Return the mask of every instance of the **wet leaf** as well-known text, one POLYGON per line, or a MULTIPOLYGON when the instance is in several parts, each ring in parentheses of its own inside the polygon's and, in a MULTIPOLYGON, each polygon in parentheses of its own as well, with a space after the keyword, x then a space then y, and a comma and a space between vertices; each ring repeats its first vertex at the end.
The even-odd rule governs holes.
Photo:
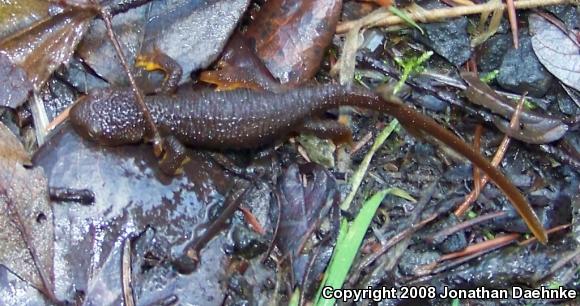
POLYGON ((22 145, 14 145, 18 140, 12 135, 7 132, 7 128, 0 122, 0 143, 2 147, 0 158, 0 208, 0 263, 50 297, 52 296, 54 279, 53 270, 54 237, 53 224, 53 214, 49 202, 47 189, 48 185, 43 170, 39 168, 25 169, 20 162, 27 161, 27 153, 23 150, 22 145), (13 149, 4 148, 5 144, 13 149))
POLYGON ((332 175, 321 167, 317 165, 308 171, 300 171, 297 165, 293 164, 285 172, 278 185, 281 214, 282 218, 279 225, 278 234, 276 238, 277 244, 284 254, 291 254, 295 256, 300 252, 300 248, 304 241, 315 230, 318 225, 320 220, 326 215, 331 207, 338 205, 338 196, 336 188, 336 183, 332 175), (305 187, 301 178, 302 174, 309 174, 305 187))
POLYGON ((328 139, 321 139, 315 136, 306 134, 303 134, 297 137, 297 141, 304 147, 308 156, 312 161, 322 165, 327 168, 333 168, 335 164, 334 156, 334 152, 336 147, 332 141, 328 139))
POLYGON ((0 2, 0 38, 5 37, 20 30, 41 19, 46 17, 48 14, 48 1, 40 0, 20 0, 18 1, 4 1, 0 2))
POLYGON ((17 162, 23 165, 27 165, 30 164, 30 158, 28 154, 25 150, 23 145, 18 139, 5 125, 0 122, 0 161, 4 161, 6 163, 15 163, 17 162))
MULTIPOLYGON (((87 65, 91 67, 98 75, 106 80, 111 84, 119 86, 129 84, 127 78, 126 74, 123 70, 114 48, 106 32, 106 28, 104 22, 100 19, 94 19, 91 24, 89 29, 79 45, 77 53, 87 65)), ((135 60, 136 55, 142 42, 144 29, 144 25, 147 19, 148 4, 116 15, 112 19, 113 30, 118 39, 128 64, 132 64, 135 60)))
POLYGON ((248 27, 247 37, 255 41, 257 53, 273 75, 283 83, 299 84, 311 79, 317 72, 326 48, 330 43, 335 31, 342 6, 342 1, 338 0, 297 1, 281 0, 272 0, 265 4, 253 23, 248 27))
MULTIPOLYGON (((184 175, 173 178, 164 175, 159 171, 158 162, 148 145, 131 145, 111 148, 101 146, 83 139, 65 124, 38 150, 33 159, 34 163, 45 169, 51 186, 91 190, 95 196, 95 203, 89 206, 62 202, 54 202, 55 225, 57 250, 55 257, 60 270, 61 290, 71 296, 75 290, 89 291, 96 290, 97 280, 98 274, 118 241, 142 232, 149 227, 156 231, 155 242, 148 245, 148 250, 168 259, 182 255, 183 249, 192 238, 195 225, 204 222, 208 207, 219 205, 231 183, 220 167, 215 167, 200 154, 190 153, 191 161, 184 166, 184 175)), ((195 286, 183 290, 182 294, 203 299, 204 290, 183 280, 179 286, 195 286)), ((224 271, 225 266, 211 263, 213 269, 203 268, 205 249, 201 253, 202 263, 192 275, 201 279, 198 270, 224 271)), ((171 291, 171 287, 151 289, 153 285, 143 290, 144 295, 171 291)), ((143 281, 154 283, 155 274, 148 274, 143 281)), ((171 268, 167 279, 168 285, 176 275, 171 268)))
POLYGON ((15 34, 0 41, 0 68, 1 76, 0 96, 1 106, 16 107, 22 104, 26 100, 28 93, 31 89, 38 90, 53 72, 61 65, 69 61, 78 43, 86 30, 88 23, 94 15, 88 11, 72 10, 54 16, 48 17, 15 34))
POLYGON ((25 71, 17 65, 15 65, 7 55, 0 51, 0 102, 0 106, 5 106, 15 108, 26 101, 30 91, 33 89, 32 83, 28 79, 25 71))
POLYGON ((546 68, 550 72, 565 84, 577 90, 580 90, 580 48, 577 42, 573 41, 567 34, 561 31, 558 27, 536 14, 529 15, 530 32, 534 34, 532 38, 532 47, 537 56, 540 61, 546 68))
MULTIPOLYGON (((531 110, 523 110, 520 115, 521 128, 512 130, 508 121, 496 116, 493 121, 495 126, 501 131, 509 136, 528 143, 541 144, 556 141, 565 135, 569 128, 562 120, 556 117, 531 110)), ((463 72, 461 75, 468 85, 464 93, 470 102, 483 106, 492 112, 500 115, 506 119, 511 118, 514 112, 516 107, 514 103, 500 96, 490 87, 478 78, 476 74, 467 72, 463 72)))
MULTIPOLYGON (((227 41, 247 7, 249 0, 211 0, 207 1, 195 0, 176 0, 172 1, 154 1, 150 4, 128 11, 113 18, 113 28, 124 48, 124 53, 129 63, 133 62, 137 54, 155 49, 159 50, 173 58, 183 69, 182 81, 188 79, 191 72, 208 67, 220 54, 227 41)), ((102 77, 114 84, 118 85, 127 83, 125 74, 117 61, 112 62, 111 59, 116 57, 112 46, 108 40, 103 21, 95 20, 89 33, 80 46, 79 53, 84 60, 102 77)))

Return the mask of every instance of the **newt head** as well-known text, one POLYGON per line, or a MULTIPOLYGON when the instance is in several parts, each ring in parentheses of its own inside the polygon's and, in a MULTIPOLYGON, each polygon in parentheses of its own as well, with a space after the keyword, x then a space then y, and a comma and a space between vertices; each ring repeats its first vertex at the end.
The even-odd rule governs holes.
POLYGON ((118 145, 141 142, 143 138, 145 129, 144 119, 141 112, 135 106, 133 94, 130 90, 123 90, 106 88, 90 91, 87 95, 79 98, 71 109, 69 114, 69 118, 75 130, 85 138, 101 144, 113 146, 118 145))

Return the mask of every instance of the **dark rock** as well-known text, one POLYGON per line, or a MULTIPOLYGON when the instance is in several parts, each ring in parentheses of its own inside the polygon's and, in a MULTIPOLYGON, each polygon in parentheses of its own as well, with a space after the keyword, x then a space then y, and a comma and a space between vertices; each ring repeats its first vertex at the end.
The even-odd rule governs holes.
MULTIPOLYGON (((467 246, 467 242, 466 237, 464 231, 459 231, 447 236, 436 236, 436 239, 432 243, 436 245, 437 249, 446 254, 462 250, 467 246)), ((437 234, 444 229, 449 228, 459 223, 459 221, 454 214, 450 214, 450 216, 436 223, 429 231, 428 236, 437 234)))
POLYGON ((563 21, 566 27, 573 29, 577 29, 579 25, 578 22, 579 17, 577 8, 573 6, 569 5, 556 5, 554 6, 550 6, 546 7, 546 10, 553 14, 557 17, 562 21, 563 21))
POLYGON ((481 45, 479 54, 478 59, 478 66, 481 72, 487 72, 499 69, 502 63, 504 56, 512 44, 511 34, 496 34, 481 45))
MULTIPOLYGON (((459 66, 465 63, 471 56, 471 49, 469 37, 467 31, 468 20, 465 16, 460 18, 456 18, 446 22, 439 22, 420 25, 426 34, 422 35, 418 30, 413 30, 413 38, 428 46, 441 56, 453 64, 459 66)), ((426 3, 417 3, 426 9, 432 9, 446 7, 438 2, 431 1, 426 3)))
POLYGON ((411 248, 404 252, 401 258, 398 266, 402 274, 411 276, 416 274, 416 269, 424 265, 432 263, 437 260, 441 256, 436 252, 427 250, 425 251, 421 251, 411 248))
POLYGON ((502 62, 497 80, 500 86, 510 91, 521 94, 528 92, 529 96, 542 97, 551 86, 552 76, 539 61, 533 50, 530 36, 526 33, 520 33, 520 43, 518 49, 510 48, 505 55, 502 62))
POLYGON ((560 92, 562 93, 558 93, 557 99, 559 108, 560 111, 565 114, 571 116, 579 115, 580 113, 580 109, 573 100, 569 96, 564 93, 560 92))
MULTIPOLYGON (((536 195, 532 194, 530 201, 544 228, 549 229, 561 225, 569 223, 572 215, 571 200, 569 196, 565 194, 549 195, 536 195), (550 203, 550 206, 538 206, 546 203, 550 203)), ((490 229, 510 232, 527 233, 530 231, 520 216, 516 214, 510 206, 509 209, 509 216, 493 219, 489 225, 490 229)), ((543 192, 542 190, 534 192, 537 193, 543 192)))
POLYGON ((234 226, 231 230, 228 236, 228 241, 225 247, 226 254, 234 254, 249 259, 254 257, 260 254, 265 251, 268 247, 264 240, 260 235, 253 231, 252 231, 245 227, 239 226, 234 226))
POLYGON ((434 96, 430 95, 426 95, 421 93, 417 91, 413 91, 412 96, 415 101, 425 108, 436 112, 441 112, 445 111, 448 105, 448 103, 434 96))

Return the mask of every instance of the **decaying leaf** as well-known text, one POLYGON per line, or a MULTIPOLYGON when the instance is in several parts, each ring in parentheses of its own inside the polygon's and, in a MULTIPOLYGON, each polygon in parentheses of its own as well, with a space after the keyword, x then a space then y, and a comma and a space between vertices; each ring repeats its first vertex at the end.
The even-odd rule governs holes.
POLYGON ((254 21, 248 28, 246 36, 256 42, 256 52, 274 76, 279 79, 281 83, 300 84, 310 80, 317 72, 325 50, 332 40, 342 7, 342 0, 318 0, 304 1, 270 0, 264 6, 254 21))
POLYGON ((17 107, 25 101, 31 89, 39 90, 41 86, 54 71, 62 64, 68 62, 94 14, 83 10, 73 10, 49 17, 35 23, 29 27, 6 38, 0 42, 0 72, 5 72, 0 75, 0 106, 17 107))
POLYGON ((528 143, 540 144, 552 142, 561 138, 569 129, 568 125, 563 122, 560 118, 530 110, 523 110, 520 115, 521 128, 514 130, 510 129, 508 120, 513 114, 516 108, 515 104, 499 95, 490 87, 479 79, 476 74, 464 71, 461 75, 468 85, 464 93, 470 102, 483 106, 492 112, 501 116, 505 119, 496 116, 493 121, 497 128, 509 136, 528 143))
POLYGON ((20 0, 18 1, 0 1, 0 38, 5 37, 27 26, 36 21, 40 20, 48 15, 48 8, 49 2, 42 0, 20 0))
POLYGON ((315 164, 308 164, 301 166, 293 164, 282 175, 277 188, 281 218, 275 238, 276 244, 285 256, 289 256, 295 280, 302 280, 301 288, 309 295, 313 292, 321 274, 322 274, 331 255, 333 246, 338 234, 339 224, 339 195, 334 177, 325 169, 315 164), (323 219, 329 216, 332 227, 325 238, 312 250, 303 251, 307 241, 312 238, 312 234, 318 229, 323 219))
POLYGON ((41 168, 27 169, 22 166, 21 161, 27 161, 27 153, 23 150, 21 145, 13 145, 19 141, 12 135, 6 132, 7 128, 0 123, 0 144, 2 148, 0 155, 0 205, 0 263, 44 293, 52 299, 54 278, 53 271, 54 236, 53 223, 53 215, 49 202, 46 176, 41 168), (3 148, 12 145, 11 149, 3 148))
POLYGON ((301 244, 308 234, 312 232, 316 227, 320 219, 324 217, 332 206, 337 204, 337 196, 336 183, 331 175, 318 166, 314 166, 305 187, 300 177, 302 173, 299 170, 298 166, 294 164, 289 167, 281 179, 278 187, 279 191, 281 214, 283 217, 278 230, 277 241, 278 246, 285 254, 289 253, 298 254, 301 244))
POLYGON ((534 34, 532 38, 532 46, 535 53, 540 61, 546 68, 550 72, 565 84, 577 90, 580 90, 580 48, 577 42, 573 41, 574 38, 561 31, 559 28, 537 14, 532 14, 529 16, 530 32, 534 34))
MULTIPOLYGON (((136 235, 149 227, 155 231, 155 241, 150 243, 140 254, 151 252, 165 258, 182 255, 183 247, 194 237, 193 228, 205 219, 207 207, 215 207, 224 198, 220 195, 232 186, 221 167, 212 166, 202 154, 192 152, 191 159, 184 167, 184 175, 173 178, 165 176, 158 169, 158 161, 145 143, 139 146, 105 147, 85 140, 65 124, 39 149, 33 158, 33 163, 44 169, 52 187, 63 187, 92 190, 96 198, 92 205, 79 205, 75 203, 53 202, 55 219, 56 245, 56 262, 61 270, 58 275, 67 275, 59 280, 59 286, 64 286, 68 299, 72 298, 74 290, 82 290, 97 301, 101 290, 96 287, 102 285, 105 293, 110 284, 97 284, 108 279, 102 270, 115 246, 124 237, 136 235)), ((215 263, 218 257, 206 260, 206 256, 202 254, 198 269, 188 277, 179 277, 169 268, 167 277, 160 283, 156 272, 140 274, 134 286, 143 286, 138 282, 146 282, 149 287, 135 294, 148 297, 175 294, 182 300, 182 294, 193 300, 208 300, 207 284, 198 280, 218 277, 227 266, 215 263), (173 294, 171 282, 178 282, 183 289, 173 294)), ((222 253, 219 244, 215 247, 222 253)), ((211 286, 218 291, 219 286, 211 286)))
POLYGON ((30 165, 30 157, 24 148, 21 142, 12 133, 5 125, 0 122, 0 161, 16 163, 17 162, 23 165, 30 165))

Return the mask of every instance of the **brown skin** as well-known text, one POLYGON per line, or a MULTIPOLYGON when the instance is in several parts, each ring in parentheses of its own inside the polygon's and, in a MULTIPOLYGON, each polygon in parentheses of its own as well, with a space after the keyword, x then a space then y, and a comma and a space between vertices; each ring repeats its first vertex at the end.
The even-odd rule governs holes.
MULTIPOLYGON (((236 90, 223 92, 182 90, 175 95, 159 95, 147 97, 145 101, 155 122, 161 130, 189 146, 198 148, 224 150, 232 149, 236 150, 262 147, 286 136, 293 131, 301 130, 306 119, 332 108, 345 105, 371 109, 394 116, 404 125, 434 137, 466 157, 487 174, 508 197, 533 233, 542 242, 547 242, 547 236, 537 217, 526 200, 519 191, 506 177, 479 154, 454 135, 431 119, 404 105, 394 98, 386 100, 371 92, 360 88, 348 89, 338 85, 321 85, 323 86, 305 87, 281 93, 255 92, 248 90, 236 90)), ((82 136, 105 145, 118 145, 142 142, 146 128, 143 116, 135 105, 134 97, 130 89, 108 89, 95 90, 79 100, 70 112, 70 119, 74 127, 82 136)), ((176 151, 183 152, 179 147, 176 151)), ((172 144, 176 143, 172 137, 172 144)))

